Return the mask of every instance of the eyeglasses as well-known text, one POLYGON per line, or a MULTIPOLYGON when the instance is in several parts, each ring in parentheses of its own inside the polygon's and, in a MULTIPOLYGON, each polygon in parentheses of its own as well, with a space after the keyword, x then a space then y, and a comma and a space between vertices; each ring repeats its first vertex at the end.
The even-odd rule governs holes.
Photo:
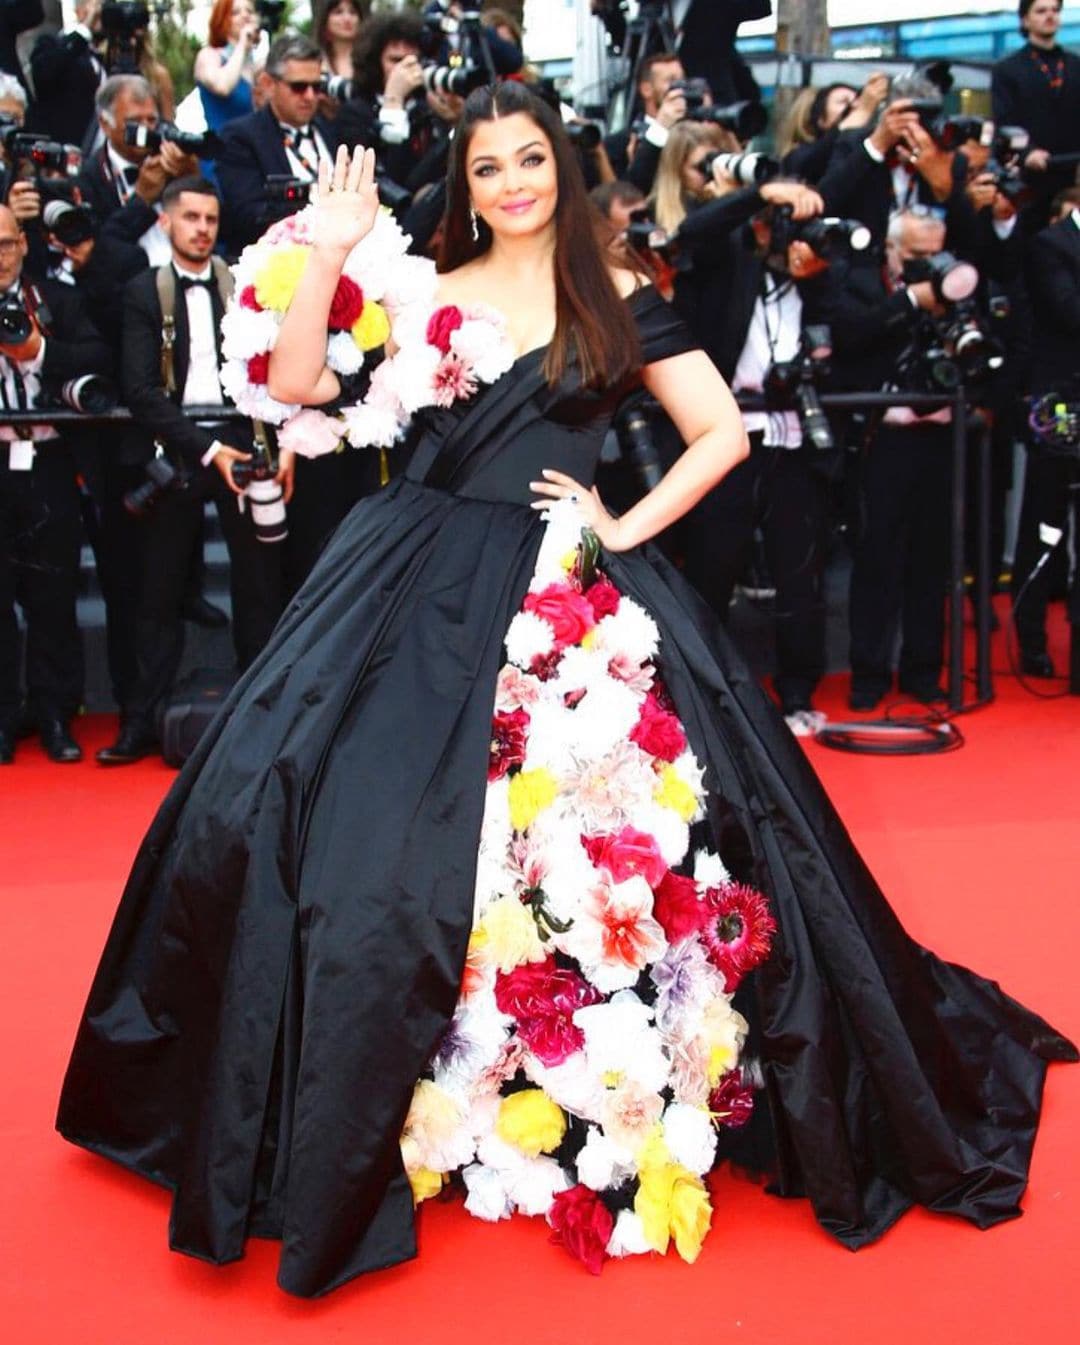
POLYGON ((21 239, 0 239, 0 256, 9 257, 13 256, 19 249, 21 245, 21 239))
POLYGON ((317 93, 321 93, 324 87, 322 79, 314 80, 287 80, 278 78, 278 82, 285 84, 294 94, 301 95, 309 91, 317 93))

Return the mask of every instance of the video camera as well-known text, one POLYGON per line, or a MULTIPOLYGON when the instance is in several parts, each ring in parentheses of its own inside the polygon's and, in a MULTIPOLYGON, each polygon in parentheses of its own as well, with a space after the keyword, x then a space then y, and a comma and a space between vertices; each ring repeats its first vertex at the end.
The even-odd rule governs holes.
POLYGON ((202 158, 214 158, 220 152, 221 142, 215 132, 194 133, 183 131, 172 123, 163 121, 155 127, 149 127, 136 120, 132 119, 125 122, 124 133, 124 143, 129 146, 144 149, 150 154, 157 154, 165 142, 174 144, 185 153, 202 158))
POLYGON ((1031 399, 1028 422, 1035 438, 1048 452, 1080 460, 1080 378, 1074 377, 1067 385, 1043 396, 1031 399))
POLYGON ((829 374, 832 351, 831 329, 825 324, 812 324, 805 327, 801 333, 798 352, 792 360, 771 363, 763 380, 763 390, 768 408, 773 411, 792 410, 797 412, 804 440, 819 451, 826 452, 836 447, 832 431, 819 397, 819 386, 829 374))
POLYGON ((770 221, 771 237, 770 254, 785 254, 792 243, 799 241, 806 243, 818 257, 827 260, 865 252, 873 239, 869 228, 860 221, 835 217, 816 217, 796 222, 791 206, 785 205, 773 208, 770 221))
POLYGON ((149 25, 150 19, 149 6, 140 0, 105 0, 101 10, 101 30, 106 40, 105 66, 109 75, 139 73, 140 42, 149 25))

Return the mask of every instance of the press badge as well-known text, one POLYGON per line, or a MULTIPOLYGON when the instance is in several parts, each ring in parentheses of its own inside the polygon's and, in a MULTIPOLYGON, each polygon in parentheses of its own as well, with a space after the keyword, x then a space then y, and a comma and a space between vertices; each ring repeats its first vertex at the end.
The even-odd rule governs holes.
POLYGON ((32 469, 35 453, 35 448, 33 440, 17 439, 10 442, 9 449, 9 471, 28 471, 32 469))

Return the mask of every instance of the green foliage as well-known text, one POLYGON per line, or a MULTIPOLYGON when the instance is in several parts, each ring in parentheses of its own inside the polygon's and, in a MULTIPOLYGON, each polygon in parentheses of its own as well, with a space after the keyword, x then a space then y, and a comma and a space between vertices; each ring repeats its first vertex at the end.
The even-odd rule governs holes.
POLYGON ((194 86, 193 69, 194 59, 202 43, 188 32, 187 21, 192 9, 192 0, 175 0, 166 16, 156 18, 153 31, 153 46, 156 57, 169 71, 174 87, 177 105, 194 86))

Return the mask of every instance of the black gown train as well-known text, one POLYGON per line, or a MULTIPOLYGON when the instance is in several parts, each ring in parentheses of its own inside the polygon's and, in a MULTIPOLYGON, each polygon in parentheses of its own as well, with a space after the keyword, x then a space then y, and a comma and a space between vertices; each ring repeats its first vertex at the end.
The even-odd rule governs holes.
MULTIPOLYGON (((507 629, 526 595, 544 528, 527 485, 547 466, 590 482, 616 398, 583 390, 573 372, 549 389, 536 350, 468 402, 421 416, 407 474, 356 507, 169 792, 137 855, 82 1020, 60 1100, 58 1127, 64 1137, 174 1190, 170 1245, 216 1263, 241 1257, 247 1235, 281 1238, 280 1285, 307 1297, 415 1254, 413 1198, 398 1144, 414 1090, 454 1015, 470 935, 496 687, 507 629)), ((729 1155, 769 1174, 774 1191, 809 1197, 820 1224, 853 1249, 875 1239, 915 1202, 987 1226, 1020 1213, 1048 1061, 1076 1059, 1073 1045, 989 981, 937 958, 907 937, 851 842, 802 752, 708 610, 652 546, 602 558, 604 574, 655 619, 663 681, 706 780, 708 837, 734 874, 766 892, 778 928, 772 953, 738 992, 765 1098, 729 1155)), ((648 363, 693 348, 686 331, 651 289, 631 298, 648 363)))

